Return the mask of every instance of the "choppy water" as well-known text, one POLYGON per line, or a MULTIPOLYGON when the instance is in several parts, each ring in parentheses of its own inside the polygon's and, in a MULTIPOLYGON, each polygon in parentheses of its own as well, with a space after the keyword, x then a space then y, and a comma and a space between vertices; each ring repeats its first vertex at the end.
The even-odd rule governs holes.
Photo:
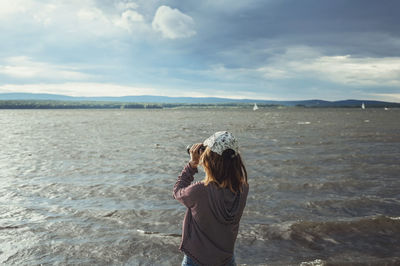
POLYGON ((249 175, 250 191, 236 246, 237 263, 249 265, 351 265, 355 264, 386 265, 400 264, 400 110, 312 109, 290 108, 289 109, 231 110, 0 110, 0 264, 36 265, 41 264, 76 264, 179 265, 183 255, 178 251, 182 221, 185 209, 171 198, 172 186, 188 158, 185 149, 186 145, 201 141, 217 130, 231 130, 239 140, 249 175))

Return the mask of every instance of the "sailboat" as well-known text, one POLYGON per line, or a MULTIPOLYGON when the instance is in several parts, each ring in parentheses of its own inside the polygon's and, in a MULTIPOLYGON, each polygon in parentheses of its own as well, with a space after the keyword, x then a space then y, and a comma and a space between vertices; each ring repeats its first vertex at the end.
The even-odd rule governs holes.
POLYGON ((255 111, 259 109, 256 103, 255 102, 253 109, 253 111, 255 111))
POLYGON ((364 101, 361 106, 362 109, 365 109, 365 106, 364 101))

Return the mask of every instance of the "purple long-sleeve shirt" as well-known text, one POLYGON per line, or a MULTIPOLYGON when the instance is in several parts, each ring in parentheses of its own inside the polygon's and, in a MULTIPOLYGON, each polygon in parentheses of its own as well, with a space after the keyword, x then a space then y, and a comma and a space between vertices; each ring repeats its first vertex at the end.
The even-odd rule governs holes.
POLYGON ((231 261, 234 253, 234 245, 238 234, 239 224, 245 205, 249 188, 247 184, 243 186, 243 191, 236 194, 227 189, 221 189, 216 184, 212 183, 206 186, 203 182, 192 182, 197 171, 187 164, 178 178, 173 190, 173 197, 187 207, 183 223, 182 238, 180 249, 182 251, 200 265, 223 265, 231 261))

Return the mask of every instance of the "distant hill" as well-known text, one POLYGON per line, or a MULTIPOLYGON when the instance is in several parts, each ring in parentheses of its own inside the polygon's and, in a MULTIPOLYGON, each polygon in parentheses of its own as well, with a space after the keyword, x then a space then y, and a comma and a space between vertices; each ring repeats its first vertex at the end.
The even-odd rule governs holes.
POLYGON ((388 102, 380 101, 360 100, 325 101, 316 99, 314 100, 290 101, 275 101, 267 100, 245 99, 234 99, 210 97, 177 97, 155 96, 146 95, 138 96, 108 97, 76 97, 54 94, 14 93, 4 93, 0 95, 0 101, 11 100, 49 101, 78 102, 107 102, 140 103, 163 104, 231 104, 251 104, 256 103, 261 106, 266 105, 294 106, 315 107, 360 107, 362 103, 365 103, 366 107, 396 107, 400 108, 400 103, 388 102))

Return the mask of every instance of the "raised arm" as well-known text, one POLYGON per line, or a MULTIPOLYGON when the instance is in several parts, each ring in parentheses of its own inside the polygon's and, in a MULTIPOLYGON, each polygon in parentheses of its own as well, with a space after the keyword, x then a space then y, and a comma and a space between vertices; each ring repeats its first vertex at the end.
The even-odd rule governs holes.
POLYGON ((194 203, 193 199, 194 195, 195 186, 190 186, 194 179, 194 175, 198 172, 197 167, 199 163, 200 154, 199 151, 203 144, 199 143, 194 145, 190 150, 191 159, 189 163, 185 166, 181 173, 178 177, 178 179, 174 186, 173 191, 173 197, 179 201, 187 207, 190 208, 192 207, 194 203))

